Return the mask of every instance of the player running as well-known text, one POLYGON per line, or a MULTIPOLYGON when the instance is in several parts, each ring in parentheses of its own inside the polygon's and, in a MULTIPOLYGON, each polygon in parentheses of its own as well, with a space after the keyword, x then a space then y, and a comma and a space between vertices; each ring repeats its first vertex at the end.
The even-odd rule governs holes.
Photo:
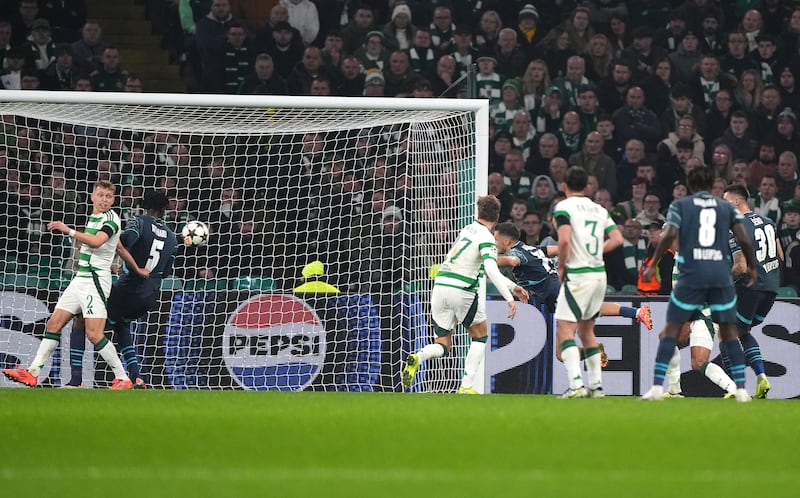
POLYGON ((408 356, 401 377, 403 387, 410 388, 418 368, 424 361, 445 356, 452 346, 452 332, 459 323, 466 327, 471 338, 471 343, 465 359, 464 374, 458 392, 464 394, 478 394, 473 385, 475 374, 485 354, 485 347, 488 333, 485 310, 485 299, 479 299, 480 278, 484 272, 509 304, 509 318, 513 319, 516 314, 515 296, 526 303, 529 299, 528 291, 501 274, 497 265, 497 248, 491 230, 499 218, 500 202, 495 196, 481 196, 478 201, 478 219, 462 229, 436 275, 431 296, 431 311, 434 331, 437 337, 433 343, 408 356))

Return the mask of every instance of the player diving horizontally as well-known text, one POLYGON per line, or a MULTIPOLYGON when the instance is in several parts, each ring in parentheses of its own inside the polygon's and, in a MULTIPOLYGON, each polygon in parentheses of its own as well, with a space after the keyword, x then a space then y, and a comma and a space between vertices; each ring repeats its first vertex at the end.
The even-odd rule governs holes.
MULTIPOLYGON (((558 246, 553 245, 542 247, 530 246, 523 243, 520 239, 520 231, 513 223, 509 222, 499 223, 495 228, 495 237, 498 250, 498 267, 511 267, 515 280, 528 291, 531 297, 530 303, 535 306, 544 305, 549 313, 554 313, 555 305, 561 285, 558 279, 557 264, 552 258, 558 255, 558 246)), ((648 330, 652 330, 653 325, 649 306, 645 305, 639 308, 633 307, 625 307, 615 303, 602 303, 600 312, 600 316, 621 316, 634 319, 643 324, 648 330)), ((560 357, 560 351, 556 354, 560 357)))
POLYGON ((497 265, 497 248, 491 229, 499 219, 500 203, 496 197, 490 195, 480 197, 478 201, 478 219, 462 229, 436 275, 431 296, 431 310, 434 331, 437 337, 434 342, 409 355, 404 366, 401 379, 403 387, 409 388, 420 365, 425 361, 446 355, 452 347, 452 332, 460 322, 466 327, 471 338, 471 343, 466 357, 463 377, 458 392, 464 394, 478 394, 473 385, 475 375, 484 356, 488 332, 486 322, 485 301, 479 298, 480 277, 483 270, 509 305, 509 319, 516 315, 514 296, 527 303, 530 298, 526 290, 501 274, 497 265))

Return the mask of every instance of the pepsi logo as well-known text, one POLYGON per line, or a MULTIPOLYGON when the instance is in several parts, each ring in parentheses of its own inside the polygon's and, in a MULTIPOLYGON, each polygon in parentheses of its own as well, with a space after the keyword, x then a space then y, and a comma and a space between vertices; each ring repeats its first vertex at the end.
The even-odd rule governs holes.
POLYGON ((302 390, 313 382, 321 370, 324 362, 326 350, 325 328, 315 311, 302 300, 290 295, 270 295, 257 295, 242 303, 229 317, 223 332, 223 356, 227 369, 242 387, 253 390, 302 390))

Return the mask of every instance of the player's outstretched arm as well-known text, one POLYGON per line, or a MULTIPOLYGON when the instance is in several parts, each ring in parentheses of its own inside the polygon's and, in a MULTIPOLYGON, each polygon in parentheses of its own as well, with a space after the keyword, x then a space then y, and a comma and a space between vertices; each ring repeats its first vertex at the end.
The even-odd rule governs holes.
POLYGON ((61 221, 50 221, 47 226, 48 230, 52 231, 56 231, 69 236, 81 243, 89 246, 93 248, 98 248, 104 244, 109 238, 109 234, 101 230, 94 234, 89 234, 79 231, 73 230, 61 221))
POLYGON ((497 263, 499 267, 517 267, 520 263, 520 258, 513 256, 501 255, 497 256, 497 263))

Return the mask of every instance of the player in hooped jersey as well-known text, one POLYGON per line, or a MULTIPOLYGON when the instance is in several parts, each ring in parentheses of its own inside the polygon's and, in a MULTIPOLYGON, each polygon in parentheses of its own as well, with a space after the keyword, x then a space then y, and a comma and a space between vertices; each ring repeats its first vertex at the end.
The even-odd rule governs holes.
MULTIPOLYGON (((692 169, 688 176, 688 187, 693 194, 670 204, 665 232, 655 251, 652 261, 657 262, 676 238, 678 239, 678 261, 680 272, 679 278, 671 293, 667 311, 667 324, 660 340, 655 362, 653 387, 641 397, 647 400, 661 400, 663 396, 663 382, 670 359, 673 355, 681 327, 708 304, 714 322, 719 324, 721 341, 727 348, 733 380, 736 384, 736 401, 750 401, 745 389, 744 366, 744 353, 738 338, 736 323, 736 292, 731 275, 731 258, 729 244, 729 231, 733 232, 742 249, 747 262, 747 273, 751 280, 749 286, 756 282, 756 264, 752 245, 742 224, 743 216, 728 202, 715 198, 708 192, 713 185, 715 174, 710 167, 692 169)), ((649 280, 655 277, 655 264, 644 269, 643 278, 649 280)))
MULTIPOLYGON (((139 365, 130 329, 131 322, 144 315, 155 306, 160 292, 161 280, 171 274, 177 250, 177 239, 175 234, 162 219, 168 204, 168 197, 161 191, 148 191, 143 198, 142 206, 146 213, 131 218, 120 238, 122 243, 128 250, 138 266, 149 272, 149 278, 144 278, 128 270, 114 283, 108 301, 108 322, 113 328, 129 376, 133 381, 134 388, 143 389, 146 385, 140 375, 139 365)), ((71 379, 66 386, 77 387, 81 385, 82 364, 84 340, 82 322, 76 318, 70 337, 71 379)))
MULTIPOLYGON (((734 259, 733 270, 738 298, 737 311, 737 326, 746 361, 753 369, 757 377, 756 398, 765 398, 771 387, 765 373, 763 361, 759 344, 750 333, 751 328, 763 322, 773 305, 780 285, 781 265, 784 258, 783 251, 777 237, 777 230, 774 223, 768 218, 752 211, 748 204, 749 193, 745 188, 737 183, 726 188, 724 198, 733 204, 737 211, 744 216, 744 227, 749 239, 754 242, 758 279, 753 285, 749 287, 745 271, 746 264, 742 249, 733 237, 730 238, 730 247, 734 259)), ((727 357, 726 351, 723 351, 723 358, 727 357)))
POLYGON ((620 246, 623 242, 622 236, 607 210, 584 195, 588 182, 588 175, 584 169, 578 166, 569 168, 563 185, 567 198, 556 205, 554 215, 558 228, 559 279, 562 283, 556 303, 556 343, 560 349, 562 361, 567 371, 570 386, 561 398, 603 397, 601 370, 601 351, 594 333, 594 322, 599 314, 605 295, 607 283, 603 254, 620 246), (576 329, 583 345, 588 381, 584 387, 580 364, 580 353, 574 339, 576 329))
MULTIPOLYGON (((38 385, 38 376, 60 341, 61 330, 74 316, 80 313, 85 317, 86 334, 95 349, 110 366, 115 376, 111 389, 129 389, 133 386, 125 372, 114 345, 105 337, 103 332, 108 314, 106 301, 112 285, 111 265, 116 253, 120 234, 120 219, 118 214, 112 210, 115 194, 115 186, 110 182, 102 180, 95 183, 91 196, 92 211, 85 229, 80 231, 70 228, 61 221, 51 221, 47 226, 48 230, 59 232, 76 240, 81 244, 77 273, 56 303, 54 312, 47 321, 45 335, 29 368, 18 367, 1 371, 11 380, 32 387, 38 385)), ((126 261, 130 256, 123 248, 120 252, 126 261)))
POLYGON ((471 338, 471 342, 465 361, 464 373, 458 393, 478 394, 473 385, 475 373, 485 354, 485 347, 488 333, 485 310, 485 301, 478 297, 481 276, 485 273, 508 303, 509 309, 509 318, 514 318, 516 311, 515 296, 525 303, 530 298, 526 290, 501 274, 497 265, 497 250, 494 236, 491 231, 500 216, 500 202, 495 196, 481 196, 478 201, 478 219, 462 229, 442 264, 436 277, 431 295, 431 314, 436 337, 435 342, 408 356, 402 374, 402 386, 409 388, 419 367, 424 361, 446 355, 452 346, 452 332, 459 323, 466 327, 471 338))

